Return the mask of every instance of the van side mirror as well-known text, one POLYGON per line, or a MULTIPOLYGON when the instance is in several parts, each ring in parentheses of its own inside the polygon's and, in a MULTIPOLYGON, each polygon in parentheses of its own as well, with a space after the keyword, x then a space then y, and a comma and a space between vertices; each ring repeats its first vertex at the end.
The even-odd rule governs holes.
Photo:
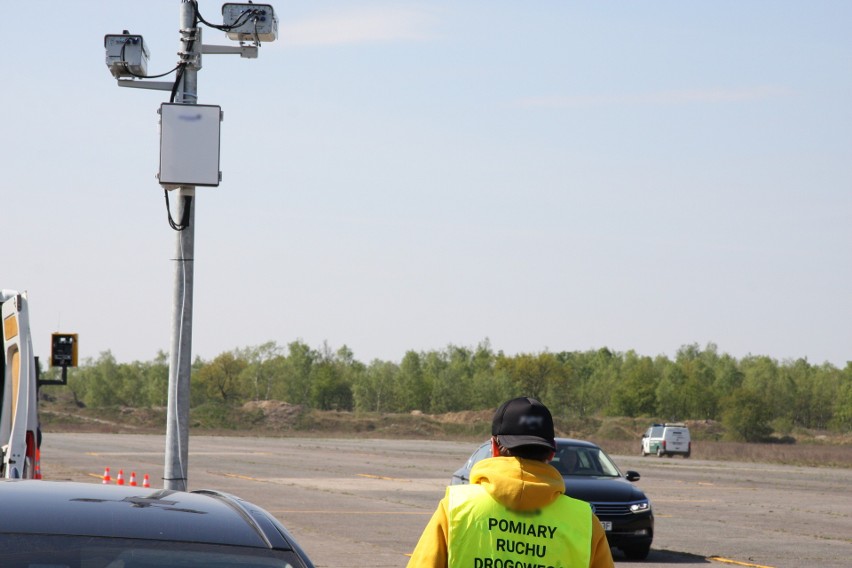
POLYGON ((635 482, 639 480, 640 480, 641 475, 637 472, 632 470, 628 470, 625 477, 628 481, 635 482))

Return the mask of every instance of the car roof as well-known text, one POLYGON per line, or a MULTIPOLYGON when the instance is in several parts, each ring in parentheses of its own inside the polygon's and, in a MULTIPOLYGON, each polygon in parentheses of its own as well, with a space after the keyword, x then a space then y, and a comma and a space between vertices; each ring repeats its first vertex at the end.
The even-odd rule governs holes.
POLYGON ((557 445, 572 445, 584 447, 595 448, 600 448, 597 444, 584 440, 575 439, 569 438, 555 438, 557 445))
POLYGON ((286 530, 265 511, 254 505, 230 495, 213 491, 183 492, 169 490, 59 481, 1 479, 0 484, 0 501, 3 513, 0 517, 0 534, 55 534, 205 543, 290 550, 294 548, 281 532, 286 530))
MULTIPOLYGON (((601 449, 598 445, 588 441, 584 440, 557 437, 555 440, 558 445, 571 445, 583 447, 594 448, 601 449)), ((481 444, 477 449, 481 448, 485 446, 490 445, 490 440, 481 444)))

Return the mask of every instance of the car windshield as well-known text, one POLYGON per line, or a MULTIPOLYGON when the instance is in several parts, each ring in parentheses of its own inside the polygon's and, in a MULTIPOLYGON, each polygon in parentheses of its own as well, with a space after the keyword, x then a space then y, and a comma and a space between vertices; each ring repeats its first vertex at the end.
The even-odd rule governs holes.
POLYGON ((4 568, 215 568, 300 568, 304 567, 293 551, 277 551, 266 549, 205 544, 71 536, 43 535, 15 535, 5 534, 0 541, 0 565, 4 568))
POLYGON ((619 477, 621 473, 615 465, 600 448, 566 444, 558 444, 556 453, 551 463, 563 476, 619 477))

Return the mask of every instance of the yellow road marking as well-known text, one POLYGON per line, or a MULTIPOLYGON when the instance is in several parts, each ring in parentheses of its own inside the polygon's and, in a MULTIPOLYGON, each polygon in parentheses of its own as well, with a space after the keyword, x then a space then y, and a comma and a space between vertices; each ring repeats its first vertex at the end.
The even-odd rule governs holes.
POLYGON ((654 503, 712 503, 719 502, 719 499, 654 499, 654 503))
MULTIPOLYGON (((260 482, 268 482, 268 480, 239 474, 227 473, 221 473, 220 475, 231 478, 260 482)), ((396 478, 367 474, 355 474, 359 477, 391 481, 396 481, 411 482, 411 479, 396 478)), ((207 473, 213 473, 212 471, 207 473)))
POLYGON ((730 564, 732 564, 754 568, 774 568, 769 566, 751 563, 734 560, 716 556, 712 556, 707 559, 714 561, 730 564))
MULTIPOLYGON (((97 457, 106 456, 155 456, 162 455, 162 452, 115 451, 111 452, 91 452, 85 452, 84 455, 97 457)), ((232 456, 234 452, 215 451, 217 452, 190 451, 188 456, 232 456)), ((264 456, 271 456, 276 455, 272 452, 262 451, 251 451, 242 453, 241 455, 264 456)))
POLYGON ((362 477, 374 479, 386 480, 391 481, 399 481, 410 482, 410 479, 396 478, 381 476, 369 474, 356 474, 357 476, 362 477))
POLYGON ((260 482, 265 482, 265 480, 248 476, 238 474, 224 473, 222 475, 226 477, 260 482))

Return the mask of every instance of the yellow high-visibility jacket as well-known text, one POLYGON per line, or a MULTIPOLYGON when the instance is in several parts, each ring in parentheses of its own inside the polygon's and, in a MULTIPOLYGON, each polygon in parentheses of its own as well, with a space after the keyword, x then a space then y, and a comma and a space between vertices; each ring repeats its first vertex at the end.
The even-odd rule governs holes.
MULTIPOLYGON (((480 485, 490 497, 506 509, 519 513, 530 512, 546 508, 558 499, 570 499, 564 496, 564 481, 558 471, 547 463, 510 457, 499 457, 482 460, 471 469, 471 484, 480 485)), ((471 566, 449 565, 449 540, 451 517, 450 491, 454 488, 448 488, 447 494, 441 501, 419 540, 407 568, 475 568, 471 566)), ((558 525, 560 531, 572 531, 572 523, 583 522, 584 526, 576 528, 580 535, 588 535, 589 558, 588 563, 589 568, 610 568, 614 566, 609 545, 604 531, 598 519, 591 513, 583 520, 578 520, 582 515, 571 514, 558 525)), ((561 566, 569 565, 567 560, 561 566)))

